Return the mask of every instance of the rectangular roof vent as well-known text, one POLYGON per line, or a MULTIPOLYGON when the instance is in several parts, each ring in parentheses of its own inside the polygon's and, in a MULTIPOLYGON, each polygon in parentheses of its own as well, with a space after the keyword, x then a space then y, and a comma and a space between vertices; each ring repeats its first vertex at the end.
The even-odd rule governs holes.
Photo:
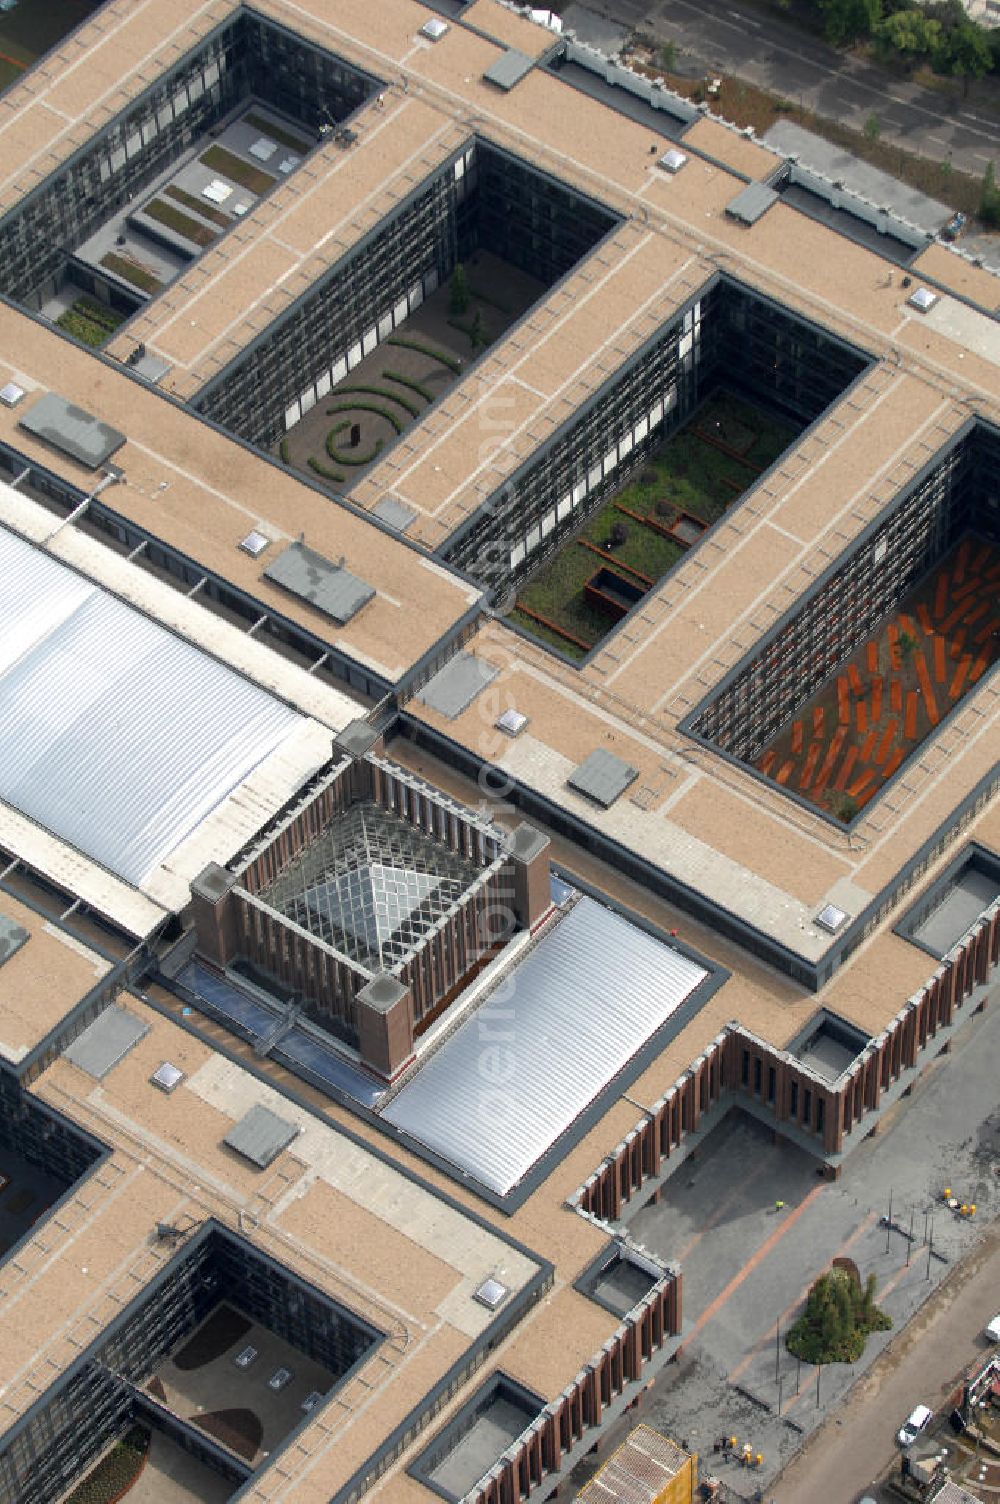
POLYGON ((349 622, 365 604, 376 595, 374 588, 348 571, 342 562, 335 564, 304 544, 297 542, 289 545, 264 571, 264 577, 311 604, 340 626, 349 622))
POLYGON ((534 67, 534 59, 514 48, 507 48, 491 65, 483 74, 483 79, 506 92, 511 90, 534 67))
POLYGON ((469 706, 476 697, 499 673, 498 667, 469 653, 460 653, 448 661, 424 686, 416 697, 423 703, 448 718, 453 719, 469 706))
POLYGON ((671 148, 658 158, 658 166, 671 174, 676 174, 685 166, 688 160, 687 154, 675 148, 671 148))
POLYGON ((267 536, 257 530, 251 530, 239 543, 239 549, 254 558, 258 558, 267 547, 270 541, 267 536))
POLYGON ((638 776, 638 770, 620 758, 602 748, 598 748, 582 763, 576 768, 567 781, 567 785, 605 808, 610 807, 638 776))
POLYGON ((46 393, 19 420, 20 427, 90 469, 97 469, 126 442, 126 436, 55 393, 46 393))
POLYGON ((224 1138, 224 1144, 261 1169, 266 1169, 297 1136, 299 1131, 296 1125, 285 1120, 258 1103, 251 1108, 224 1138))
POLYGON ((111 1005, 104 1010, 92 1024, 67 1047, 63 1056, 76 1066, 101 1081, 149 1031, 149 1025, 117 1005, 111 1005))
POLYGON ((184 1079, 184 1073, 178 1068, 168 1061, 164 1061, 153 1073, 150 1078, 150 1082, 160 1090, 167 1094, 171 1094, 184 1079))
POLYGON ((450 29, 446 22, 439 18, 434 17, 427 20, 419 29, 418 35, 431 42, 438 42, 450 29))
POLYGON ((0 404, 10 408, 14 407, 25 397, 25 389, 13 382, 9 382, 0 388, 0 404))
POLYGON ((725 213, 747 225, 754 225, 777 200, 779 196, 776 191, 762 183, 752 182, 727 204, 725 213))
POLYGON ((518 737, 527 725, 529 717, 512 707, 503 712, 495 723, 496 727, 509 737, 518 737))
POLYGON ((928 312, 939 300, 939 296, 926 287, 922 286, 914 290, 907 300, 908 305, 923 313, 928 312))
POLYGON ((23 947, 30 937, 29 932, 5 915, 0 914, 0 966, 12 958, 15 953, 23 947))
POLYGON ((386 495, 373 509, 373 515, 386 523, 397 531, 403 533, 411 526, 417 515, 416 511, 408 506, 392 495, 386 495))

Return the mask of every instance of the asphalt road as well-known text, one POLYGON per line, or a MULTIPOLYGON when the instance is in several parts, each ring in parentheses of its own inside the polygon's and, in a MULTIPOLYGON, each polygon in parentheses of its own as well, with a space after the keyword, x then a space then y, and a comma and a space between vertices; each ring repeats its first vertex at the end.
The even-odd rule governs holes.
POLYGON ((857 1383, 845 1405, 809 1441, 779 1479, 770 1485, 767 1497, 775 1504, 799 1504, 807 1498, 847 1504, 864 1494, 894 1458, 893 1432, 917 1402, 939 1407, 951 1389, 951 1379, 988 1349, 982 1337, 983 1326, 994 1316, 1000 1300, 1000 1229, 995 1224, 981 1244, 948 1277, 910 1324, 857 1383))
POLYGON ((726 0, 590 0, 590 8, 623 24, 677 44, 681 51, 679 63, 685 73, 724 72, 765 88, 829 118, 860 130, 873 112, 881 124, 882 138, 980 177, 991 159, 1000 167, 1000 117, 990 114, 991 104, 1000 109, 1000 89, 989 79, 973 87, 969 102, 918 88, 873 66, 842 55, 777 18, 764 17, 750 9, 737 10, 726 0))

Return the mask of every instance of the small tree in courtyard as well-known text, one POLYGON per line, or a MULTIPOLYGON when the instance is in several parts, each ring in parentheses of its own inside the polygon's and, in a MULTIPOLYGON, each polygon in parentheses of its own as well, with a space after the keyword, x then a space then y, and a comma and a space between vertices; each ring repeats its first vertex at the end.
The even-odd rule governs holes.
POLYGON ((787 1345, 792 1354, 812 1363, 853 1362, 862 1355, 869 1331, 891 1329, 891 1319, 876 1306, 874 1298, 874 1275, 864 1287, 847 1269, 835 1268, 819 1277, 809 1291, 804 1311, 788 1332, 787 1345))
POLYGON ((470 295, 467 276, 463 264, 459 263, 455 266, 452 276, 450 286, 450 312, 453 317, 461 317, 468 311, 470 300, 470 295))

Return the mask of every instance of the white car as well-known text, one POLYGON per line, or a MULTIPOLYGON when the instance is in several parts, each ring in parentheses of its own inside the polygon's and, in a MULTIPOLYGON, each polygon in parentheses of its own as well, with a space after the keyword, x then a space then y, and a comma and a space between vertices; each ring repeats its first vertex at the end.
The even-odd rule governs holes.
POLYGON ((290 1383, 294 1376, 293 1371, 286 1367, 278 1367, 268 1380, 268 1387, 275 1392, 280 1392, 290 1383))
POLYGON ((258 1350, 252 1345, 247 1345, 233 1359, 234 1365, 241 1369, 247 1369, 254 1363, 258 1355, 258 1350))
POLYGON ((1000 1343, 1000 1312, 987 1324, 984 1330, 986 1338, 991 1342, 996 1343, 1000 1343))
POLYGON ((930 1407, 922 1404, 915 1408, 897 1434, 897 1440, 899 1445, 904 1448, 910 1446, 928 1425, 933 1417, 933 1412, 930 1407))

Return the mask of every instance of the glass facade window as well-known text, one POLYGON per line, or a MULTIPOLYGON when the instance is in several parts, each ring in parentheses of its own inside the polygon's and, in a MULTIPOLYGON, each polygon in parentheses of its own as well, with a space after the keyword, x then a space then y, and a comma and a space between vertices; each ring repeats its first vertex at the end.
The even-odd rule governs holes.
POLYGON ((383 341, 480 245, 551 287, 617 223, 613 213, 496 147, 475 139, 421 185, 390 215, 194 399, 197 410, 246 441, 264 448, 274 444, 316 401, 383 341))
POLYGON ((485 585, 498 588, 525 575, 561 547, 561 539, 626 480, 628 474, 685 422, 713 389, 723 384, 759 404, 768 404, 801 427, 815 420, 864 368, 864 357, 790 313, 727 280, 716 277, 689 307, 677 314, 538 454, 511 477, 445 544, 441 554, 485 585), (570 507, 556 506, 556 527, 547 526, 553 495, 570 497, 570 507))
POLYGON ((132 103, 106 127, 0 220, 0 291, 13 300, 37 308, 58 287, 71 262, 72 252, 185 151, 244 101, 257 100, 304 124, 310 133, 351 115, 378 86, 377 80, 242 7, 132 103))

